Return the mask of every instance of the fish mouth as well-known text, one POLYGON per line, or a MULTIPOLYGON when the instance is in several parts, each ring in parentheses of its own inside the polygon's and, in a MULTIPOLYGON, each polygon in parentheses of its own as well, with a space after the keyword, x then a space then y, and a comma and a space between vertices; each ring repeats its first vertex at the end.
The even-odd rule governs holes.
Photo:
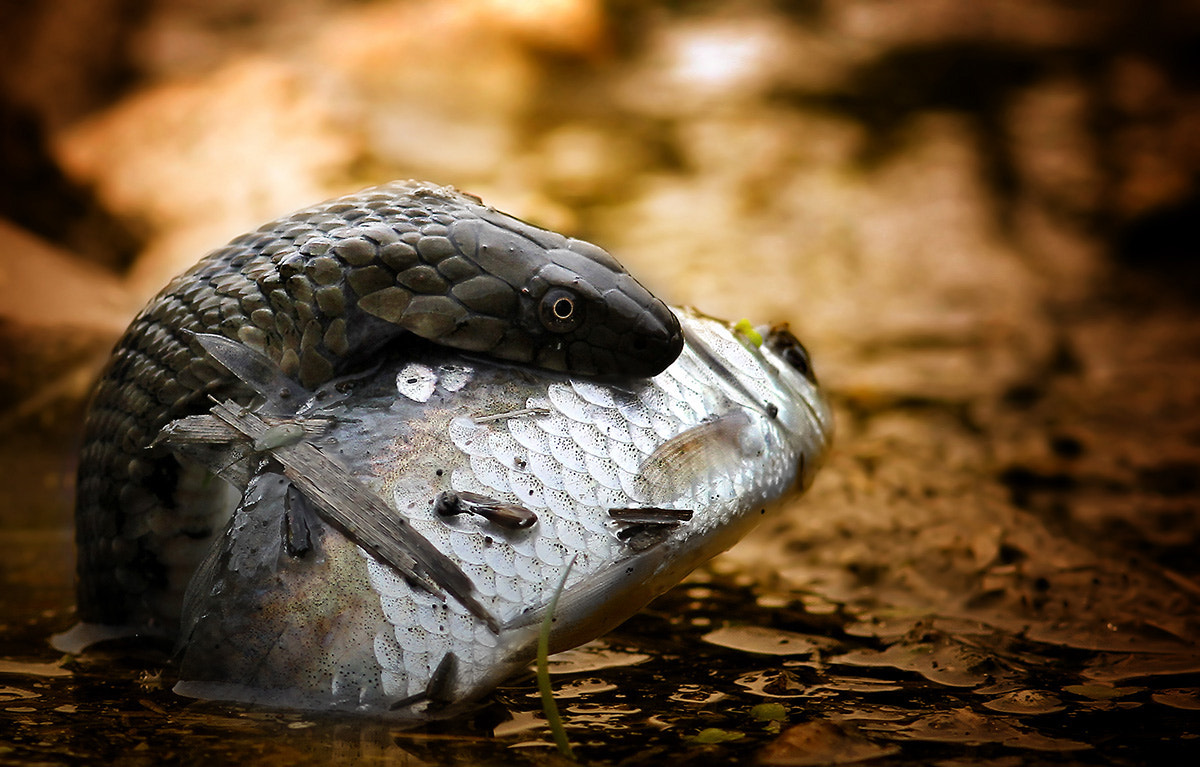
MULTIPOLYGON (((820 385, 808 351, 801 342, 790 330, 787 323, 776 323, 760 331, 763 339, 761 349, 767 369, 772 372, 775 382, 782 392, 788 392, 798 414, 792 421, 796 428, 805 423, 813 428, 819 436, 819 453, 822 457, 829 451, 834 439, 835 426, 831 405, 820 385)), ((821 465, 821 461, 809 461, 803 469, 805 487, 821 465)))
POLYGON ((653 378, 674 364, 684 349, 684 335, 677 318, 664 306, 662 316, 656 316, 648 312, 638 319, 636 326, 620 334, 605 326, 584 335, 563 339, 538 349, 531 362, 537 367, 569 375, 585 375, 607 383, 631 379, 653 378))
MULTIPOLYGON (((818 439, 811 442, 818 448, 815 452, 815 461, 811 453, 806 453, 811 459, 802 462, 800 472, 800 486, 805 489, 810 485, 818 470, 822 465, 832 446, 835 436, 835 422, 831 404, 821 388, 817 386, 813 377, 805 376, 802 379, 806 386, 792 387, 796 395, 794 399, 802 409, 798 414, 800 423, 806 422, 818 434, 818 439)), ((782 363, 788 366, 786 372, 796 376, 800 375, 787 359, 782 358, 782 363)))

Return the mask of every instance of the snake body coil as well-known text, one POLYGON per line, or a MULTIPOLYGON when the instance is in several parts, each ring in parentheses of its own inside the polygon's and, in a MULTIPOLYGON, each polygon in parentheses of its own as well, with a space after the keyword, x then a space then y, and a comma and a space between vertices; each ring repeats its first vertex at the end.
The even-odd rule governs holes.
POLYGON ((214 532, 211 517, 180 502, 180 467, 173 457, 147 449, 161 428, 173 419, 208 410, 208 394, 246 396, 238 380, 209 360, 192 333, 219 333, 264 353, 286 374, 310 390, 337 376, 370 365, 373 354, 415 335, 444 346, 576 375, 653 376, 678 357, 684 341, 677 318, 599 247, 521 222, 453 189, 400 181, 322 203, 266 225, 212 253, 170 283, 133 322, 117 346, 93 398, 86 425, 78 479, 76 509, 80 618, 97 623, 151 623, 172 620, 159 602, 180 583, 214 532))

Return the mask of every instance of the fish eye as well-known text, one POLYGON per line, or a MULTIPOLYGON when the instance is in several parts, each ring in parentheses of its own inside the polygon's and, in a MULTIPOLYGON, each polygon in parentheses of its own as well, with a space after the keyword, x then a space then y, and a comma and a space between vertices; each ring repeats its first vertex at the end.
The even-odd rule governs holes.
POLYGON ((795 345, 786 347, 782 353, 783 359, 796 370, 806 377, 811 377, 812 373, 811 364, 807 350, 798 343, 795 345))
POLYGON ((816 378, 813 370, 808 352, 800 341, 784 326, 779 326, 771 329, 767 338, 767 344, 779 354, 785 362, 811 382, 816 383, 816 378))
POLYGON ((556 288, 547 292, 540 302, 539 309, 540 320, 545 328, 554 333, 567 333, 577 328, 582 322, 583 307, 576 294, 569 290, 562 288, 556 288))

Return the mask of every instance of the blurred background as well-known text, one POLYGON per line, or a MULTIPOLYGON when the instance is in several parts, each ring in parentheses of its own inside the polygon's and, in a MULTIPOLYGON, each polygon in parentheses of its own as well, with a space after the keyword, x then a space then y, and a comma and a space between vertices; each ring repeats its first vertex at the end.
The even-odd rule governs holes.
MULTIPOLYGON (((605 246, 661 298, 731 320, 786 321, 808 347, 839 414, 838 446, 810 494, 606 640, 654 659, 658 669, 612 663, 611 685, 652 701, 636 708, 605 687, 568 714, 568 726, 594 740, 589 759, 615 762, 652 747, 696 762, 749 759, 776 764, 820 763, 821 748, 862 759, 1010 764, 1037 757, 1099 764, 1161 761, 1200 737, 1200 260, 1200 3, 1183 0, 439 0, 42 0, 0 5, 0 454, 8 479, 0 489, 0 673, 11 724, 0 724, 0 756, 127 756, 148 742, 194 754, 193 726, 223 729, 226 747, 263 753, 288 718, 250 726, 238 711, 165 734, 153 728, 194 715, 167 693, 128 693, 135 675, 58 667, 43 638, 72 622, 72 484, 78 433, 89 386, 127 321, 169 278, 230 238, 299 207, 371 184, 411 177, 459 187, 510 213, 605 246), (699 650, 715 672, 700 679, 671 655, 699 650), (100 713, 148 717, 140 737, 100 713), (754 718, 764 703, 779 704, 782 715, 754 718)), ((532 715, 482 745, 418 746, 385 728, 305 726, 304 755, 440 761, 547 757, 541 746, 512 750, 513 738, 549 742, 532 715)), ((537 708, 521 693, 499 693, 510 715, 537 708)))

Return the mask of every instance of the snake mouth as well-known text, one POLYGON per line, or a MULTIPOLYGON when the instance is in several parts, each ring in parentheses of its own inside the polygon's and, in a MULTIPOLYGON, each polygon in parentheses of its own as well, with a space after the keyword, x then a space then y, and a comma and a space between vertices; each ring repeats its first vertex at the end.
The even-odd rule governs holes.
POLYGON ((635 333, 630 335, 620 350, 620 360, 625 368, 624 374, 639 377, 653 377, 663 372, 680 356, 685 344, 684 334, 677 317, 664 303, 651 308, 640 320, 635 333))
POLYGON ((624 369, 622 375, 640 378, 653 378, 666 370, 682 350, 683 342, 681 335, 677 340, 673 339, 664 343, 646 343, 644 347, 646 356, 624 356, 618 358, 624 369), (671 357, 671 362, 662 362, 666 357, 671 357))
POLYGON ((533 362, 538 367, 572 375, 583 375, 611 382, 632 378, 651 378, 663 372, 678 358, 684 347, 684 337, 678 319, 666 305, 647 307, 632 324, 623 318, 615 318, 610 314, 601 321, 589 323, 587 328, 552 340, 537 349, 533 362))
POLYGON ((600 346, 582 340, 543 348, 537 356, 536 363, 539 367, 576 375, 585 375, 605 381, 618 381, 631 378, 652 378, 663 372, 677 359, 683 348, 684 342, 682 332, 672 334, 668 328, 658 333, 641 333, 620 339, 616 346, 600 346))

